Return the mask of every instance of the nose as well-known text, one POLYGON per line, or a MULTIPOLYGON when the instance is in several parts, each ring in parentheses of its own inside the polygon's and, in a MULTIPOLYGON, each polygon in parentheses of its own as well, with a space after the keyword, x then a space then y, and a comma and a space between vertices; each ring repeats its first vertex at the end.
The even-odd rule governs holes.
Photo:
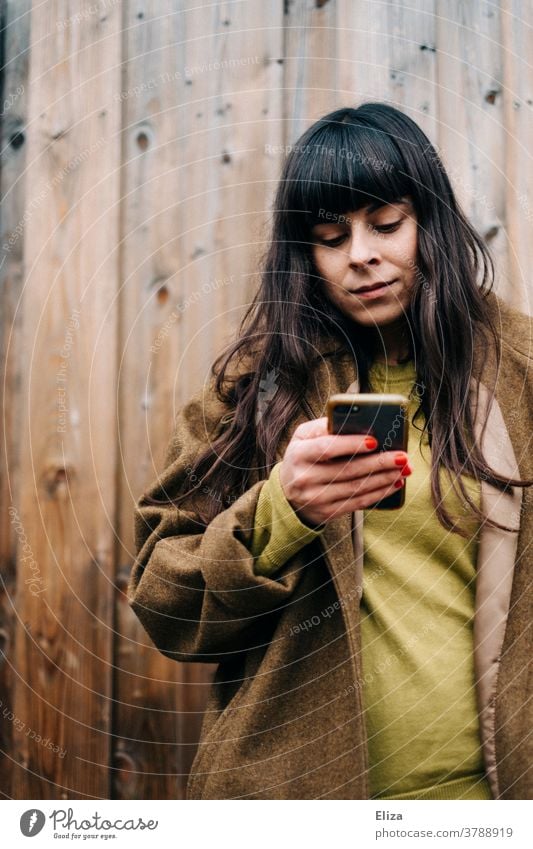
POLYGON ((362 265, 374 264, 379 261, 380 253, 380 249, 379 242, 369 226, 363 222, 353 222, 351 228, 351 236, 348 253, 350 263, 357 266, 362 265))

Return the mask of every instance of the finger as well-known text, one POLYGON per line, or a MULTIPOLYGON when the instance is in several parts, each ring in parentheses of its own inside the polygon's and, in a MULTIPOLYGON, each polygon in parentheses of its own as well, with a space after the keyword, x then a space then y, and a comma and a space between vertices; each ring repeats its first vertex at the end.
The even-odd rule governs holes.
POLYGON ((328 434, 321 436, 298 438, 299 457, 307 462, 315 463, 324 462, 341 457, 350 458, 357 454, 367 454, 377 449, 377 442, 374 437, 362 434, 328 434))
POLYGON ((369 474, 369 475, 343 482, 335 482, 329 481, 325 484, 315 486, 306 494, 308 503, 319 503, 330 506, 341 500, 347 499, 390 486, 402 478, 401 471, 398 467, 395 471, 390 470, 386 472, 369 474))
POLYGON ((368 434, 331 434, 328 430, 328 417, 321 417, 319 418, 303 422, 298 425, 294 432, 295 439, 314 439, 323 436, 330 436, 335 438, 340 437, 344 438, 349 437, 363 438, 368 434))
POLYGON ((410 470, 408 454, 402 451, 385 451, 381 452, 373 452, 369 455, 360 455, 353 459, 344 458, 333 459, 326 464, 317 461, 312 467, 313 481, 322 485, 331 482, 341 483, 345 481, 351 481, 358 478, 363 478, 371 474, 376 474, 380 472, 410 470))
POLYGON ((392 485, 390 486, 381 488, 376 490, 372 490, 363 494, 338 502, 338 506, 333 504, 334 512, 330 514, 330 518, 357 510, 363 510, 368 508, 390 495, 397 493, 399 489, 392 485))

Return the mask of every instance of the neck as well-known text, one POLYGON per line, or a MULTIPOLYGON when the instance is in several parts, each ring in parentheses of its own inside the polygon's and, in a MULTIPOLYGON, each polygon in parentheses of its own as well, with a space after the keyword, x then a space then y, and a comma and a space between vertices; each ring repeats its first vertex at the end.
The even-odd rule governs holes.
POLYGON ((389 365, 396 365, 404 361, 408 358, 410 353, 409 338, 405 324, 394 323, 389 325, 381 326, 373 331, 372 336, 372 345, 371 345, 374 361, 388 364, 389 365))
POLYGON ((412 354, 411 336, 408 323, 404 321, 399 320, 390 324, 371 327, 360 325, 345 326, 345 331, 351 339, 356 351, 359 346, 369 353, 372 361, 384 363, 390 365, 396 365, 406 361, 412 354))

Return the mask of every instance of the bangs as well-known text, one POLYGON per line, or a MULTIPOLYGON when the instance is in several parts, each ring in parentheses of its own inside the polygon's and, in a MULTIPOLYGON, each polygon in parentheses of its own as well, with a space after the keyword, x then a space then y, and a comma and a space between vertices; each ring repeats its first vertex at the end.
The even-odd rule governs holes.
POLYGON ((396 202, 406 195, 415 194, 413 182, 408 173, 400 150, 390 135, 367 126, 330 122, 314 130, 309 140, 302 137, 301 142, 291 152, 286 174, 287 224, 290 230, 289 238, 307 240, 313 225, 324 222, 326 213, 343 214, 374 204, 376 208, 386 203, 396 202))

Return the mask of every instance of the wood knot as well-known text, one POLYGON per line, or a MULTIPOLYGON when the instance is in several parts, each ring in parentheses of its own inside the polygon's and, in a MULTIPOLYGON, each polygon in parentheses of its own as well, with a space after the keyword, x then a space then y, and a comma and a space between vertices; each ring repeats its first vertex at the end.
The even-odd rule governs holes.
POLYGON ((146 131, 141 130, 137 133, 136 140, 137 145, 142 152, 146 151, 149 147, 150 141, 149 137, 146 131))
POLYGON ((166 285, 162 285, 157 291, 156 296, 157 300, 160 305, 164 305, 168 301, 169 293, 168 289, 166 285))
POLYGON ((499 89, 490 89, 485 96, 485 101, 490 104, 493 105, 495 102, 497 95, 501 93, 499 89))
POLYGON ((6 657, 9 644, 9 639, 8 634, 6 630, 2 628, 0 631, 0 663, 2 663, 6 657))
POLYGON ((12 148, 16 150, 20 148, 24 144, 25 140, 25 134, 21 131, 17 131, 11 135, 9 139, 9 143, 12 148))
POLYGON ((495 238, 499 231, 499 227, 496 225, 494 225, 488 229, 484 234, 484 238, 486 242, 489 242, 495 238))
POLYGON ((114 757, 115 777, 115 783, 117 787, 131 784, 131 783, 136 781, 137 769, 136 764, 131 756, 125 752, 117 752, 114 757))
POLYGON ((115 586, 121 593, 126 593, 129 581, 131 570, 131 566, 122 566, 118 571, 116 575, 115 582, 115 586))
POLYGON ((48 469, 44 474, 43 483, 45 490, 49 498, 65 497, 67 496, 74 477, 74 473, 72 468, 60 466, 48 469))

